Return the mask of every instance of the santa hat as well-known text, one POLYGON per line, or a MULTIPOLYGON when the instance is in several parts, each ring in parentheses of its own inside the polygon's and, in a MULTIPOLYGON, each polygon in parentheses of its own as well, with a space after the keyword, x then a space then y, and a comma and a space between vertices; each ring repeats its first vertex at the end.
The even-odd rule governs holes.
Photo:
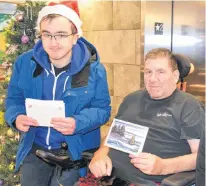
POLYGON ((56 3, 52 2, 48 4, 48 6, 43 7, 41 11, 39 13, 37 21, 37 26, 38 30, 40 27, 40 23, 42 19, 46 16, 50 14, 57 14, 63 16, 67 18, 75 25, 77 30, 77 34, 79 35, 79 38, 82 34, 82 30, 81 28, 82 22, 80 19, 79 14, 78 5, 77 1, 64 1, 59 3, 56 3))

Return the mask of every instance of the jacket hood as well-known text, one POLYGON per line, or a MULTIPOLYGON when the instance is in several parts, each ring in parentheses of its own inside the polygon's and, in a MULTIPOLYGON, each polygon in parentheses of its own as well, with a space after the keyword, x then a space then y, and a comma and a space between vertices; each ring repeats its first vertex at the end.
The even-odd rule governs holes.
MULTIPOLYGON (((89 61, 90 57, 95 55, 96 57, 95 61, 98 61, 99 63, 99 57, 97 53, 96 49, 93 45, 83 38, 82 37, 78 39, 76 44, 73 46, 72 50, 72 54, 70 66, 68 70, 67 71, 68 74, 71 75, 78 73, 85 65, 85 64, 89 61)), ((35 44, 33 52, 33 56, 36 62, 43 68, 50 71, 51 67, 50 62, 48 55, 44 49, 42 43, 41 39, 40 41, 39 41, 35 44)))

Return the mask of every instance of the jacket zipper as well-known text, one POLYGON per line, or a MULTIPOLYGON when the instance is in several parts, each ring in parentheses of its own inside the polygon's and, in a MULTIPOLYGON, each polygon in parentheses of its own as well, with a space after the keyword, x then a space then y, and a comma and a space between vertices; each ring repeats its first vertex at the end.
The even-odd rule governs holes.
MULTIPOLYGON (((54 77, 54 81, 52 93, 53 98, 52 99, 54 102, 55 98, 55 94, 56 90, 57 81, 60 75, 64 73, 66 71, 63 71, 59 74, 56 76, 55 74, 54 67, 51 63, 52 70, 51 73, 52 73, 54 77)), ((51 128, 52 127, 48 127, 48 130, 46 138, 46 143, 48 147, 48 150, 52 149, 51 148, 49 141, 50 138, 51 128)))

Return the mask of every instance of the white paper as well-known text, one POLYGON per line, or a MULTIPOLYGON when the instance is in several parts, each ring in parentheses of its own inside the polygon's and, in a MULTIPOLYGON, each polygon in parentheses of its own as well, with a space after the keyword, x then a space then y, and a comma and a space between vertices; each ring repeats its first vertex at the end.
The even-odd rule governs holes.
POLYGON ((138 155, 142 150, 144 146, 145 140, 146 139, 149 128, 136 124, 117 119, 114 119, 111 126, 105 142, 105 145, 118 150, 135 155, 138 155))
POLYGON ((39 126, 52 127, 51 120, 54 117, 65 117, 65 106, 63 101, 40 100, 27 98, 25 103, 27 116, 32 117, 30 118, 36 119, 39 125, 39 126))

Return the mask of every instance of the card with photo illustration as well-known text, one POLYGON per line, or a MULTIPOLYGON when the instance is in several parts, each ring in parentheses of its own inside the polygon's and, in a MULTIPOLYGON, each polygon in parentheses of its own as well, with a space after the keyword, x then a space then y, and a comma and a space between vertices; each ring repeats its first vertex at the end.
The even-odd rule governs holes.
POLYGON ((149 128, 140 125, 125 121, 117 119, 114 119, 111 126, 105 142, 106 147, 107 146, 130 154, 137 155, 142 151, 147 135, 149 128))

